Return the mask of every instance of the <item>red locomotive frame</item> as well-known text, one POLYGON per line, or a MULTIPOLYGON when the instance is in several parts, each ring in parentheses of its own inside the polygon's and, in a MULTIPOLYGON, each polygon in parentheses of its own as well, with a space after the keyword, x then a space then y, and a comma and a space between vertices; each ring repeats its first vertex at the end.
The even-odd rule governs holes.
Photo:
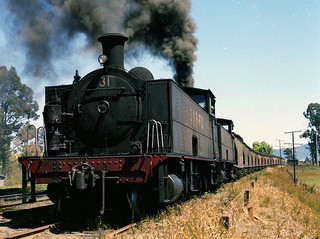
POLYGON ((35 182, 38 184, 60 183, 63 177, 68 177, 68 173, 76 166, 86 164, 94 168, 95 172, 107 171, 106 177, 118 177, 117 183, 140 183, 147 182, 149 176, 152 172, 153 168, 157 166, 160 163, 168 158, 168 156, 164 154, 152 154, 154 155, 113 156, 79 157, 73 157, 69 156, 61 157, 20 157, 19 161, 24 167, 28 168, 35 177, 35 182))

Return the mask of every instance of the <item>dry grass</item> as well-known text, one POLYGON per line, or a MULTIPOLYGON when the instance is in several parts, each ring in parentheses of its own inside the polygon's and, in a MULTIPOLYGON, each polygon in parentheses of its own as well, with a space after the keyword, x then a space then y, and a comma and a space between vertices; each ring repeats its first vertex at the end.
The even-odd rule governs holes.
POLYGON ((116 237, 119 238, 211 238, 320 238, 320 194, 307 192, 298 186, 294 186, 285 169, 275 168, 269 168, 262 171, 243 178, 237 182, 225 184, 215 194, 205 194, 200 198, 196 198, 182 204, 169 207, 160 213, 157 217, 146 219, 128 233, 116 237), (219 222, 222 216, 228 216, 230 221, 229 230, 225 229, 219 222), (244 206, 244 192, 249 189, 250 195, 249 205, 244 206), (252 207, 255 220, 250 220, 248 214, 248 207, 252 207), (250 186, 256 176, 257 178, 253 188, 250 186), (234 197, 231 201, 229 196, 234 197))
POLYGON ((298 166, 296 169, 296 173, 298 180, 304 182, 302 183, 306 183, 309 187, 313 187, 318 190, 320 191, 320 169, 319 167, 311 166, 298 166))

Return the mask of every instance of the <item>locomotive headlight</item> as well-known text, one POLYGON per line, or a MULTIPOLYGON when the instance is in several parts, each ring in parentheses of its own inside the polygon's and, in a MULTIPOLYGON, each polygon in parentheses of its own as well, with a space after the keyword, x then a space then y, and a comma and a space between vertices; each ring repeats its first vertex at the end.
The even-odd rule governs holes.
POLYGON ((99 65, 103 65, 107 62, 108 58, 106 55, 103 54, 98 57, 98 62, 101 64, 99 65))

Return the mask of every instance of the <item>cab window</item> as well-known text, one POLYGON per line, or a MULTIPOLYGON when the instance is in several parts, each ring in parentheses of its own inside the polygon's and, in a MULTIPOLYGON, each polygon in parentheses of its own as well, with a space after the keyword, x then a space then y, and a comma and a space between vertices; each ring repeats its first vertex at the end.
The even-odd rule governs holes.
POLYGON ((205 108, 206 103, 206 99, 205 95, 192 95, 193 100, 197 102, 204 110, 205 108))

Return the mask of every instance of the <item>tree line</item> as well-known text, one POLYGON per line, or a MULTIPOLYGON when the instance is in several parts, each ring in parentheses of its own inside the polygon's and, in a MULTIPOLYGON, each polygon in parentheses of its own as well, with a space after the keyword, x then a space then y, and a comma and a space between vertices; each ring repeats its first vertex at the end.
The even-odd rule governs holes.
POLYGON ((7 168, 12 164, 15 157, 12 158, 12 154, 15 153, 24 141, 24 137, 22 137, 23 132, 31 120, 35 120, 39 117, 37 113, 39 107, 37 102, 33 98, 33 90, 25 84, 23 84, 14 67, 12 67, 8 70, 5 66, 0 66, 0 155, 1 175, 7 175, 7 168))

